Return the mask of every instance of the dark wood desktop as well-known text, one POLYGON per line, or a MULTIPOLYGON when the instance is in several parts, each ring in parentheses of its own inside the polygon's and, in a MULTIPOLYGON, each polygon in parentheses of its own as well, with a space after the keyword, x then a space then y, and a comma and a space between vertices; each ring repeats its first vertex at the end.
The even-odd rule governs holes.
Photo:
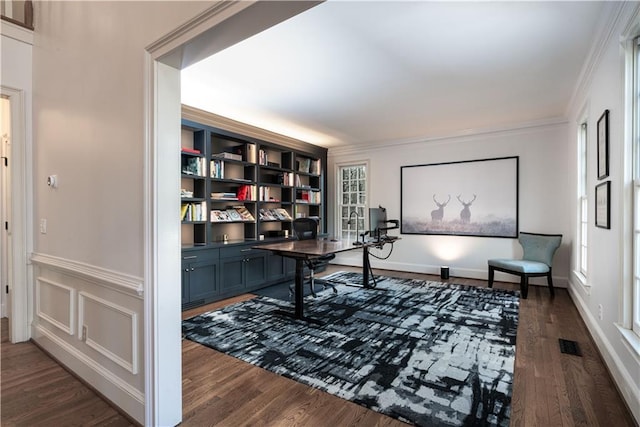
MULTIPOLYGON (((294 317, 298 319, 310 320, 305 318, 304 313, 303 284, 304 286, 304 268, 306 260, 318 258, 325 255, 359 249, 363 249, 363 282, 362 286, 366 288, 374 288, 369 283, 369 272, 370 268, 369 259, 369 248, 373 246, 381 247, 387 241, 366 241, 355 246, 352 240, 334 240, 318 239, 316 240, 292 240, 269 244, 254 246, 255 249, 268 250, 281 256, 291 258, 296 261, 295 284, 294 317)), ((392 240, 387 240, 390 242, 398 239, 397 237, 392 240)))

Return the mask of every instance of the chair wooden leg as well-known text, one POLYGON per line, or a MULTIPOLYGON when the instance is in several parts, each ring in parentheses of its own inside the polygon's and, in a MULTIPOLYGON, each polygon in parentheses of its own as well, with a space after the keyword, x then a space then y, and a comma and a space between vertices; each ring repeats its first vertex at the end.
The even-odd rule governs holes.
POLYGON ((493 287, 494 278, 494 274, 495 272, 494 267, 490 266, 489 265, 488 276, 488 287, 491 288, 493 287))
POLYGON ((522 274, 521 277, 521 295, 523 299, 527 299, 528 293, 528 277, 526 274, 522 274))
POLYGON ((552 277, 551 269, 550 269, 547 275, 548 286, 550 291, 551 296, 553 296, 555 295, 552 277))

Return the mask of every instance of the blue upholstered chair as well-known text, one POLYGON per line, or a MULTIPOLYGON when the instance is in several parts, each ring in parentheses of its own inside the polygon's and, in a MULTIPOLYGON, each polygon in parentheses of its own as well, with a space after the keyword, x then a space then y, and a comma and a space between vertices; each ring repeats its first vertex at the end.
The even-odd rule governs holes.
POLYGON ((523 249, 523 255, 522 259, 492 259, 488 260, 488 285, 490 289, 493 285, 495 271, 500 271, 520 276, 521 280, 521 297, 526 300, 528 293, 528 281, 529 277, 535 277, 546 276, 551 295, 554 295, 554 291, 552 277, 552 263, 554 255, 561 243, 562 235, 558 234, 543 234, 520 232, 518 240, 523 249))

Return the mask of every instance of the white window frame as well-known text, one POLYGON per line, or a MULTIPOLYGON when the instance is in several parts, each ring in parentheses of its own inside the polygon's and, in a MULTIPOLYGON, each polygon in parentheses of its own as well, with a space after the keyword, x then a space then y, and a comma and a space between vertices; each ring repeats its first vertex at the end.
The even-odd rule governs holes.
MULTIPOLYGON (((361 234, 367 228, 368 220, 369 192, 371 172, 368 161, 351 161, 336 165, 336 185, 335 234, 338 238, 354 240, 358 238, 356 231, 361 234), (342 173, 344 169, 364 167, 365 175, 364 180, 365 190, 356 190, 359 195, 364 197, 364 200, 359 198, 354 204, 351 199, 346 205, 343 200, 343 180, 342 173), (354 211, 358 213, 357 224, 357 231, 355 221, 350 225, 346 224, 354 211)), ((355 214, 351 219, 356 220, 355 214)))
POLYGON ((587 119, 581 121, 578 130, 578 195, 577 216, 578 214, 577 245, 577 273, 585 286, 588 282, 588 251, 589 207, 587 171, 588 169, 588 132, 587 119))
POLYGON ((633 47, 633 97, 632 120, 633 124, 632 133, 632 146, 630 152, 632 159, 632 181, 633 185, 632 202, 633 213, 632 216, 632 227, 633 233, 631 290, 630 295, 625 295, 625 298, 630 298, 631 310, 631 329, 636 335, 640 337, 640 36, 634 40, 633 47))

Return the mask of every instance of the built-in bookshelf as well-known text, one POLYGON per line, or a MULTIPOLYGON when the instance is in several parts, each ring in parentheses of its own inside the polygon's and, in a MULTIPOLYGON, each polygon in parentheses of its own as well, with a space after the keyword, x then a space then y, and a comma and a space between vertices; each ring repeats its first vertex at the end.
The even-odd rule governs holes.
POLYGON ((253 246, 294 237, 292 223, 296 217, 318 217, 320 233, 326 232, 326 149, 261 130, 185 106, 182 113, 199 120, 183 119, 181 138, 181 224, 182 256, 182 305, 185 309, 247 292, 285 280, 291 280, 295 272, 295 264, 291 259, 257 249, 253 246), (271 140, 255 137, 266 134, 271 140))
POLYGON ((325 176, 326 150, 303 142, 296 147, 286 146, 242 135, 222 129, 183 120, 181 149, 181 198, 182 244, 184 248, 270 239, 292 235, 292 221, 298 217, 315 217, 319 220, 321 233, 326 229, 325 176))

